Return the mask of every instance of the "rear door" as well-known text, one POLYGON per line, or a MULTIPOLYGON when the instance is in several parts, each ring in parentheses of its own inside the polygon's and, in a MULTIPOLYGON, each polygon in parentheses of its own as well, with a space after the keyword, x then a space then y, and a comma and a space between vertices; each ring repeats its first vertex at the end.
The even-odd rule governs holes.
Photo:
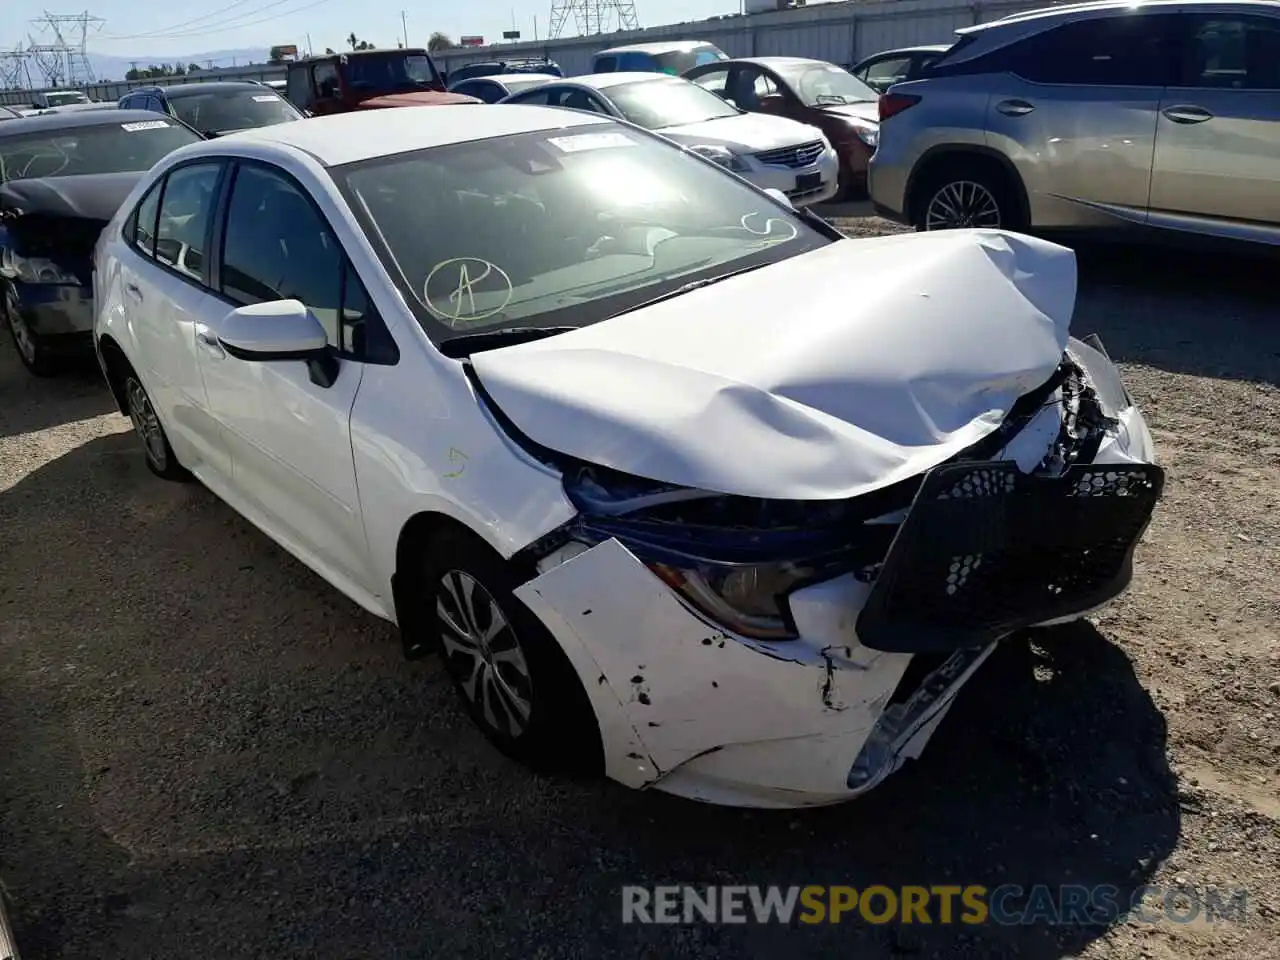
POLYGON ((1145 222, 1150 189, 1157 114, 1164 88, 1174 72, 1177 14, 1125 13, 1069 22, 1011 46, 997 61, 1006 71, 995 79, 987 110, 987 143, 1011 159, 1024 180, 1031 206, 1032 223, 1038 226, 1086 226, 1109 222, 1112 217, 1145 222))
POLYGON ((1234 13, 1186 15, 1180 70, 1162 100, 1158 117, 1151 201, 1151 221, 1154 225, 1185 228, 1248 239, 1274 238, 1280 231, 1280 17, 1234 13))

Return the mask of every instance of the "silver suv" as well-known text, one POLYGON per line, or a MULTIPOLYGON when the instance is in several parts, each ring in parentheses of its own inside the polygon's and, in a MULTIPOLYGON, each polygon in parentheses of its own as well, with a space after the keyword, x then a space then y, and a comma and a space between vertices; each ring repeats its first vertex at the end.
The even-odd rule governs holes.
POLYGON ((1115 2, 1109 0, 1024 13, 959 31, 959 40, 917 80, 894 85, 880 98, 880 144, 870 163, 870 196, 881 214, 926 230, 976 226, 1042 230, 1150 227, 1280 245, 1280 3, 1264 0, 1115 2))

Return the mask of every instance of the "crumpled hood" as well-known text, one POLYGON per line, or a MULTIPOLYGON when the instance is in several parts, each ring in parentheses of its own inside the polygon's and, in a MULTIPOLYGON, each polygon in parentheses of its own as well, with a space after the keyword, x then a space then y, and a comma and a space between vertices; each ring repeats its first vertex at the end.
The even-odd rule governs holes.
POLYGON ((467 104, 481 103, 480 99, 462 94, 433 91, 418 91, 377 96, 362 101, 357 104, 357 109, 377 109, 401 107, 467 104))
POLYGON ((39 178, 14 179, 0 184, 0 208, 26 213, 109 221, 146 171, 131 172, 39 178))
POLYGON ((764 151, 808 143, 822 138, 822 132, 816 128, 788 118, 748 113, 665 128, 655 131, 665 137, 686 145, 701 144, 740 148, 750 152, 764 151))
POLYGON ((999 231, 971 230, 843 241, 580 330, 472 356, 480 382, 504 414, 532 440, 556 451, 637 476, 724 493, 781 499, 834 499, 860 495, 926 471, 994 430, 1018 397, 1049 379, 1066 347, 1076 291, 1075 254, 1051 242, 999 231))

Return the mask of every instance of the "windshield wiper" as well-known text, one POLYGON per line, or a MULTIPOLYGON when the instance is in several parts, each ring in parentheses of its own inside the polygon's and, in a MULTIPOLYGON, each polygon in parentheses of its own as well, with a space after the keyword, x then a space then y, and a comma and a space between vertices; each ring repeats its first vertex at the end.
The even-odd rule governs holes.
POLYGON ((771 265, 771 262, 743 267, 714 276, 688 282, 664 293, 626 308, 604 319, 609 319, 646 308, 655 304, 678 297, 703 287, 707 286, 771 265))
POLYGON ((572 326, 551 326, 549 327, 513 327, 460 335, 448 338, 439 343, 438 348, 445 356, 457 359, 462 359, 475 352, 532 341, 578 329, 572 326))

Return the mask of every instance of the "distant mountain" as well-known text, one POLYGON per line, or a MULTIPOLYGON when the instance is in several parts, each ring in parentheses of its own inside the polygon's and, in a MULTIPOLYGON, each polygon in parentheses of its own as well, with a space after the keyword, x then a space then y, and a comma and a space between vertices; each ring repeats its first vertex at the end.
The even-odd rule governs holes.
POLYGON ((88 56, 95 75, 100 80, 121 80, 134 63, 141 67, 157 64, 172 64, 180 62, 184 64, 196 63, 205 68, 210 60, 215 67, 221 67, 265 62, 269 55, 269 48, 242 48, 238 49, 218 50, 178 55, 142 55, 130 57, 99 54, 90 52, 88 56))

